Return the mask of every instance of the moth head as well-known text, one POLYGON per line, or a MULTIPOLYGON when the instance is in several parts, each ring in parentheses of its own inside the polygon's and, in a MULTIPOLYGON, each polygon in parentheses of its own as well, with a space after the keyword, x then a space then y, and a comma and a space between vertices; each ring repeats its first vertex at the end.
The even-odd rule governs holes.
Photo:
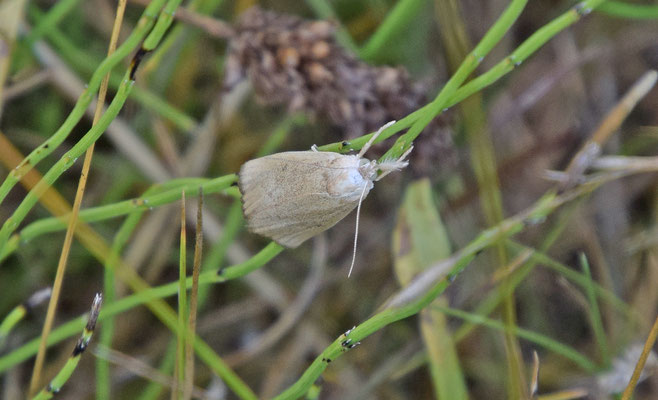
POLYGON ((372 161, 364 158, 359 159, 359 171, 364 180, 370 181, 374 181, 377 176, 378 165, 377 161, 373 160, 372 161))
POLYGON ((376 174, 376 168, 367 160, 359 159, 355 156, 342 156, 334 161, 331 169, 326 170, 327 192, 334 197, 339 197, 349 201, 358 201, 362 192, 366 187, 366 191, 371 189, 373 185, 370 177, 376 174))

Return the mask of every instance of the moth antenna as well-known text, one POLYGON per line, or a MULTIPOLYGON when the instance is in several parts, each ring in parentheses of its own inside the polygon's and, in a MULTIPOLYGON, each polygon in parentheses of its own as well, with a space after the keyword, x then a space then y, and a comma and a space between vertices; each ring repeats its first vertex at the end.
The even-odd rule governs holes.
POLYGON ((392 125, 397 121, 394 120, 387 123, 378 129, 368 141, 362 148, 360 152, 358 153, 358 157, 361 158, 369 149, 377 138, 384 130, 392 125))
POLYGON ((364 185, 358 204, 357 209, 355 232, 353 251, 353 255, 350 267, 348 274, 348 279, 351 275, 352 271, 355 264, 356 253, 357 249, 357 245, 359 225, 360 215, 360 210, 363 199, 368 185, 368 181, 364 185))

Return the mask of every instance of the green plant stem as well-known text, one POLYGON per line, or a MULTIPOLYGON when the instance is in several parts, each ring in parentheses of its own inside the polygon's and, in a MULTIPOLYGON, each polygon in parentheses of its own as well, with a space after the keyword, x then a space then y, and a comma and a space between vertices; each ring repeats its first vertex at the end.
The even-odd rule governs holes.
POLYGON ((360 57, 366 60, 371 60, 377 57, 388 44, 394 36, 402 32, 413 20, 423 7, 426 6, 426 0, 401 0, 396 2, 392 9, 378 28, 359 52, 360 57))
POLYGON ((300 397, 316 380, 328 365, 328 360, 333 360, 350 349, 349 345, 358 342, 387 325, 417 313, 425 307, 444 291, 462 270, 483 250, 493 245, 502 237, 508 237, 522 231, 526 225, 540 222, 549 214, 566 201, 568 197, 558 197, 549 193, 536 202, 534 206, 519 215, 507 219, 496 226, 486 230, 464 248, 450 258, 436 264, 415 278, 411 283, 396 294, 382 307, 378 313, 353 329, 349 334, 349 339, 343 334, 321 353, 306 370, 300 379, 276 398, 281 399, 295 399, 300 397))
POLYGON ((0 351, 2 351, 7 338, 14 327, 19 322, 35 307, 45 301, 48 300, 51 294, 51 288, 49 287, 37 291, 30 296, 26 301, 12 309, 0 323, 0 351))
MULTIPOLYGON (((188 132, 194 130, 198 123, 194 119, 145 88, 134 86, 131 92, 129 98, 134 100, 146 109, 150 110, 161 116, 171 122, 182 131, 188 132)), ((91 74, 94 70, 93 66, 99 64, 100 60, 79 49, 68 37, 55 27, 53 27, 44 33, 46 38, 58 49, 58 53, 64 58, 77 70, 82 72, 91 74)), ((40 11, 38 7, 31 5, 28 9, 30 18, 39 23, 45 18, 44 13, 40 11)), ((110 85, 113 89, 117 89, 121 83, 121 76, 117 73, 111 73, 110 85)))
MULTIPOLYGON (((225 222, 223 232, 219 239, 214 242, 207 255, 204 259, 201 271, 217 271, 222 265, 228 248, 245 225, 242 214, 242 205, 240 200, 236 199, 229 209, 225 222)), ((306 118, 299 114, 285 118, 274 130, 257 154, 259 157, 272 153, 278 148, 294 126, 305 123, 306 118)), ((204 285, 199 287, 198 298, 199 308, 204 304, 211 287, 210 285, 204 285)), ((169 346, 167 351, 173 351, 169 357, 174 358, 175 350, 175 346, 169 346)), ((154 387, 147 392, 156 392, 156 388, 154 387)), ((160 386, 154 383, 153 386, 160 386)))
POLYGON ((425 107, 419 117, 405 134, 399 137, 393 146, 383 155, 382 160, 399 158, 412 144, 415 139, 422 131, 447 105, 449 100, 485 57, 511 27, 525 7, 527 0, 513 0, 471 52, 465 59, 433 101, 425 107))
MULTIPOLYGON (((68 152, 46 173, 42 179, 26 197, 13 214, 0 229, 0 250, 3 248, 9 235, 24 218, 29 210, 34 206, 45 189, 50 185, 67 169, 74 163, 76 158, 95 142, 109 124, 116 116, 124 103, 133 84, 133 75, 136 64, 133 64, 126 74, 124 81, 114 99, 98 123, 68 152)), ((195 343, 195 349, 198 353, 200 358, 207 363, 212 370, 224 379, 226 383, 239 397, 251 399, 256 397, 253 393, 203 341, 199 339, 195 343)), ((142 44, 142 51, 149 51, 156 47, 173 19, 173 14, 180 1, 170 0, 163 9, 155 25, 142 44)), ((163 301, 155 301, 147 304, 153 313, 171 330, 176 331, 176 319, 172 310, 163 301)), ((139 292, 145 289, 145 284, 135 276, 130 276, 128 283, 134 291, 139 292)), ((33 167, 30 163, 23 160, 22 166, 33 167)), ((111 57, 120 54, 118 49, 111 57)), ((152 6, 155 2, 148 5, 147 10, 152 6)), ((83 103, 79 101, 76 107, 83 103)), ((139 29, 139 24, 138 26, 133 33, 139 29)), ((103 63, 107 63, 108 57, 103 63)))
POLYGON ((610 354, 608 348, 605 332, 598 304, 596 292, 592 278, 588 261, 584 253, 580 253, 580 262, 586 281, 585 289, 590 307, 589 312, 591 325, 598 348, 601 356, 602 368, 606 369, 610 367, 610 354))
POLYGON ((587 277, 564 264, 558 262, 542 252, 534 250, 528 247, 513 241, 508 241, 507 243, 511 250, 518 251, 532 250, 533 252, 530 258, 533 262, 543 265, 583 288, 591 286, 595 292, 597 297, 600 298, 628 317, 633 317, 637 318, 640 316, 632 315, 634 311, 613 293, 595 282, 589 283, 587 277))
POLYGON ((162 8, 153 28, 145 39, 141 47, 147 51, 153 51, 160 42, 170 26, 171 26, 176 10, 180 4, 181 0, 168 0, 164 7, 162 8))
MULTIPOLYGON (((250 399, 256 397, 247 386, 228 367, 202 340, 197 338, 194 347, 198 354, 199 358, 207 364, 209 368, 225 380, 227 384, 239 397, 250 399)), ((152 288, 148 288, 142 283, 134 279, 126 281, 136 293, 133 297, 140 299, 140 304, 146 304, 157 317, 172 331, 176 331, 176 317, 172 310, 164 303, 159 300, 159 296, 149 297, 152 288)), ((254 257, 244 265, 228 268, 228 278, 226 276, 218 277, 215 272, 211 271, 203 278, 207 283, 218 282, 222 282, 228 279, 242 276, 240 272, 247 273, 263 265, 269 260, 268 255, 272 257, 276 255, 280 251, 280 246, 277 245, 273 248, 279 248, 277 252, 268 252, 264 255, 254 257), (254 265, 255 262, 262 264, 258 265, 254 265)), ((172 294, 176 292, 177 285, 174 285, 172 294)), ((135 210, 139 213, 145 211, 139 208, 135 210)), ((108 305, 110 310, 114 305, 108 305)), ((120 301, 117 303, 125 304, 120 301)), ((191 284, 191 278, 188 283, 191 284)))
MULTIPOLYGON (((80 96, 73 109, 58 130, 48 139, 33 151, 15 168, 9 174, 0 187, 0 204, 2 203, 11 189, 19 182, 21 178, 62 143, 82 117, 98 90, 103 77, 117 64, 134 50, 148 33, 153 25, 155 12, 162 7, 164 0, 153 0, 144 11, 135 28, 122 45, 118 47, 114 53, 106 58, 96 69, 85 90, 80 96)), ((112 118, 105 118, 110 116, 108 109, 104 118, 107 125, 114 119, 125 99, 119 102, 121 96, 116 97, 110 106, 115 105, 112 118)), ((123 81, 118 92, 125 96, 129 93, 132 86, 132 81, 123 81)), ((5 232, 0 234, 0 248, 4 245, 6 239, 5 232)), ((91 129, 96 131, 100 130, 100 124, 91 129)), ((103 126, 103 131, 108 126, 103 126)))
POLYGON ((46 387, 34 396, 32 400, 47 400, 53 398, 67 381, 75 370, 83 353, 86 349, 92 337, 96 324, 102 302, 102 296, 96 293, 88 319, 82 334, 75 347, 70 357, 62 368, 46 387))
MULTIPOLYGON (((418 124, 419 120, 425 115, 424 122, 417 126, 413 133, 407 132, 408 136, 403 140, 401 136, 396 143, 397 147, 390 150, 384 157, 389 158, 396 158, 403 153, 403 149, 412 142, 411 138, 415 138, 435 115, 436 110, 440 111, 444 108, 449 108, 475 93, 479 92, 497 81, 527 59, 539 48, 558 33, 577 22, 585 15, 602 4, 606 0, 586 0, 572 7, 572 8, 537 31, 522 43, 512 54, 501 61, 488 71, 466 83, 451 94, 448 100, 443 104, 436 99, 432 102, 411 113, 383 131, 374 143, 378 143, 387 139, 399 132, 412 126, 418 124)), ((318 147, 323 151, 347 152, 360 149, 369 140, 373 133, 369 133, 348 142, 337 142, 318 147)), ((471 59, 466 59, 463 63, 473 63, 471 59)), ((518 8, 518 4, 510 4, 508 10, 513 6, 518 8)), ((445 86, 439 95, 446 90, 445 86)))
MULTIPOLYGON (((514 69, 514 66, 523 61, 554 35, 577 21, 581 16, 586 14, 590 10, 603 2, 603 0, 592 0, 583 2, 535 33, 514 52, 510 56, 486 73, 463 86, 459 87, 470 74, 465 72, 471 67, 465 67, 466 63, 471 66, 474 64, 472 71, 478 64, 479 60, 468 60, 461 66, 465 68, 456 82, 461 78, 461 83, 456 83, 448 88, 446 86, 432 103, 406 117, 395 125, 387 130, 387 136, 382 135, 381 140, 391 136, 402 129, 413 127, 407 134, 414 132, 415 137, 409 136, 406 141, 406 147, 408 147, 423 129, 425 125, 445 107, 456 103, 462 99, 469 96, 473 93, 477 92, 490 85, 504 75, 514 69), (445 90, 446 94, 441 98, 445 90)), ((221 280, 228 279, 243 275, 259 267, 252 265, 248 267, 244 266, 228 267, 220 277, 213 277, 207 276, 208 279, 206 283, 217 282, 221 280), (230 269, 238 267, 238 269, 230 269)), ((322 147, 329 148, 333 145, 336 150, 343 151, 358 147, 367 141, 369 136, 365 136, 351 142, 346 147, 339 143, 322 147)), ((403 312, 396 314, 388 314, 375 321, 380 321, 377 323, 389 323, 405 317, 403 312)), ((358 339, 359 335, 364 335, 369 334, 381 328, 381 326, 371 331, 360 328, 371 320, 368 320, 353 332, 349 336, 354 340, 358 339)), ((466 265, 471 259, 464 253, 462 258, 455 260, 454 265, 451 271, 458 271, 466 265)), ((438 294, 443 290, 437 286, 445 282, 446 287, 449 283, 445 278, 432 290, 427 292, 428 296, 438 294)), ((416 302, 412 302, 413 307, 409 310, 407 315, 411 315, 415 312, 413 308, 423 304, 416 302)), ((271 245, 267 247, 277 254, 282 250, 271 245)), ((6 194, 2 195, 6 181, 0 188, 0 203, 6 194)), ((398 150, 393 149, 393 155, 396 151, 400 153, 405 147, 404 142, 398 150)), ((339 340, 337 349, 340 354, 344 349, 339 340)), ((474 51, 469 57, 478 54, 474 51)), ((3 356, 0 360, 0 367, 2 364, 3 356)), ((141 300, 141 292, 137 297, 141 300)), ((455 276, 453 274, 449 274, 450 278, 455 276)), ((11 190, 12 184, 6 191, 11 190)), ((324 369, 320 359, 320 366, 324 369)), ((34 164, 28 164, 30 168, 34 164)), ((474 256, 475 252, 469 256, 474 256)), ((15 220, 13 223, 17 224, 15 220)))
POLYGON ((606 0, 585 0, 572 7, 567 11, 539 29, 535 32, 507 57, 486 72, 462 86, 450 99, 445 106, 449 107, 476 93, 489 86, 521 64, 549 40, 563 30, 577 22, 584 16, 602 4, 606 0))
MULTIPOLYGON (((164 57, 168 54, 172 47, 182 36, 189 27, 185 25, 179 24, 172 28, 167 36, 153 53, 148 61, 145 63, 144 70, 150 71, 155 66, 159 65, 164 57)), ((190 11, 197 11, 198 7, 202 0, 191 0, 186 4, 186 8, 190 11)))
POLYGON ((548 337, 535 332, 514 326, 510 328, 500 321, 493 320, 481 315, 466 312, 456 309, 433 304, 431 308, 439 310, 447 315, 459 318, 470 323, 480 325, 499 330, 504 331, 511 329, 513 334, 545 348, 554 353, 559 354, 571 360, 586 372, 591 374, 597 371, 598 367, 590 360, 572 348, 548 337))
MULTIPOLYGON (((523 282, 528 275, 532 272, 537 264, 534 258, 532 258, 523 264, 518 270, 513 273, 507 286, 501 290, 493 292, 480 302, 476 309, 476 313, 484 316, 488 315, 495 310, 508 293, 508 291, 514 289, 523 282)), ((544 239, 539 247, 539 252, 545 252, 551 247, 561 234, 566 227, 571 216, 581 199, 569 204, 559 212, 557 220, 552 227, 548 229, 549 233, 544 239)), ((455 336, 458 340, 468 335, 475 326, 466 322, 455 332, 455 336)), ((524 250, 512 249, 512 251, 520 252, 524 250)))
MULTIPOLYGON (((104 266, 104 295, 106 304, 112 304, 116 301, 115 296, 116 277, 114 272, 118 267, 122 251, 147 209, 141 208, 131 212, 119 229, 114 238, 110 252, 104 266)), ((111 389, 110 366, 108 361, 102 357, 96 358, 96 398, 100 400, 111 398, 111 389)), ((114 334, 114 315, 110 315, 102 322, 99 334, 99 344, 112 349, 112 341, 114 334)), ((144 196, 147 197, 161 189, 159 184, 145 191, 144 196)))
MULTIPOLYGON (((144 66, 143 71, 148 77, 149 81, 158 87, 167 87, 177 78, 179 66, 175 64, 184 63, 188 61, 185 53, 191 44, 198 42, 202 32, 189 25, 183 24, 177 24, 167 34, 167 36, 150 57, 144 66), (157 70, 158 74, 151 74, 157 70), (163 63, 163 59, 168 61, 163 63), (167 66, 171 68, 162 68, 167 66), (154 76, 156 80, 152 79, 154 76)), ((186 3, 186 9, 202 15, 210 15, 223 4, 223 0, 192 0, 186 3)))
MULTIPOLYGON (((272 242, 251 258, 243 263, 219 270, 206 271, 199 276, 199 285, 220 283, 239 278, 263 266, 283 250, 281 246, 272 242)), ((99 321, 132 309, 138 306, 146 304, 155 300, 175 295, 179 289, 178 282, 173 282, 157 287, 147 289, 139 293, 124 297, 110 304, 105 304, 102 312, 99 317, 99 321)), ((36 338, 0 358, 0 373, 35 355, 38 348, 39 339, 36 338)), ((84 324, 86 319, 82 316, 63 324, 52 331, 48 339, 49 346, 60 342, 75 334, 84 324)), ((202 346, 196 347, 201 342, 198 337, 195 341, 195 349, 199 358, 205 361, 214 361, 216 356, 212 354, 201 354, 202 350, 208 353, 215 353, 202 346)), ((186 288, 190 288, 192 284, 192 277, 186 279, 186 288)))
MULTIPOLYGON (((224 260, 229 247, 244 226, 244 221, 242 213, 242 204, 240 200, 236 199, 230 207, 225 220, 223 232, 219 239, 214 242, 204 258, 201 270, 202 272, 209 271, 216 271, 223 267, 224 260)), ((210 287, 200 287, 199 294, 199 305, 204 303, 210 287)))
POLYGON ((324 350, 313 362, 296 382, 277 397, 277 399, 296 399, 303 395, 318 378, 330 362, 350 349, 350 345, 358 342, 373 333, 394 322, 418 313, 446 289, 461 271, 479 254, 485 249, 494 245, 502 238, 510 237, 524 230, 527 226, 539 223, 563 204, 590 193, 609 180, 626 176, 623 174, 615 174, 590 181, 558 196, 553 191, 546 194, 527 210, 503 221, 499 224, 484 231, 461 250, 449 258, 434 265, 419 275, 408 285, 388 300, 374 316, 349 331, 349 339, 342 335, 324 350))
POLYGON ((185 283, 187 274, 186 230, 186 207, 185 192, 183 191, 181 197, 181 212, 180 216, 181 220, 179 258, 178 301, 178 322, 176 336, 177 340, 176 353, 176 364, 174 382, 174 391, 176 394, 175 398, 182 399, 185 377, 185 347, 187 331, 186 329, 187 311, 187 292, 185 283))
MULTIPOLYGON (((480 195, 480 204, 487 226, 494 226, 504 219, 504 214, 493 141, 487 123, 481 93, 477 93, 458 104, 462 118, 470 155, 470 163, 476 179, 480 195)), ((523 362, 517 337, 510 332, 516 324, 516 313, 514 289, 505 290, 509 285, 509 276, 497 290, 506 292, 501 309, 503 320, 510 329, 504 330, 507 367, 508 398, 527 398, 527 393, 523 362)), ((435 1, 436 17, 441 33, 443 45, 446 49, 451 67, 457 68, 457 62, 465 57, 471 46, 459 7, 454 0, 435 1)), ((501 268, 508 264, 508 254, 502 241, 496 245, 497 260, 493 263, 501 268)))
POLYGON ((25 38, 26 44, 30 47, 38 40, 49 32, 56 28, 57 24, 77 6, 80 2, 80 0, 60 0, 53 5, 43 17, 28 34, 25 38))
POLYGON ((27 314, 28 309, 22 304, 13 308, 5 317, 0 324, 0 349, 1 351, 4 347, 5 342, 11 331, 27 314))
POLYGON ((624 18, 643 19, 658 19, 658 6, 649 4, 635 4, 617 1, 606 1, 596 10, 600 12, 611 16, 624 18))
MULTIPOLYGON (((451 258, 430 269, 392 299, 384 309, 352 331, 350 338, 354 342, 362 339, 386 325, 416 313, 430 302, 447 287, 461 270, 480 252, 498 241, 500 237, 508 237, 523 230, 528 225, 543 221, 547 215, 565 202, 592 191, 606 180, 600 180, 588 183, 558 197, 552 194, 546 195, 527 211, 504 221, 500 224, 483 232, 461 251, 451 258)), ((275 243, 271 243, 259 253, 244 263, 221 270, 218 275, 211 271, 203 273, 199 280, 200 284, 222 282, 242 276, 260 267, 284 249, 275 243)), ((300 379, 278 398, 298 398, 315 381, 326 367, 327 359, 333 359, 347 350, 341 344, 346 338, 340 337, 318 357, 300 379)), ((122 312, 155 299, 175 294, 178 288, 177 281, 172 283, 121 299, 113 304, 108 304, 100 317, 101 321, 106 315, 122 312)), ((0 358, 0 373, 35 354, 38 346, 38 338, 0 358)), ((75 333, 83 322, 80 318, 63 325, 52 332, 49 338, 49 344, 53 344, 75 333)), ((198 355, 208 362, 213 362, 215 357, 213 353, 206 357, 198 355)), ((204 346, 195 347, 196 351, 209 350, 204 346)), ((192 284, 190 277, 187 281, 187 288, 192 284)))
POLYGON ((4 223, 0 229, 0 253, 6 243, 9 236, 23 220, 27 214, 37 202, 46 189, 52 185, 60 176, 74 164, 78 157, 82 155, 90 145, 92 145, 98 139, 118 113, 123 105, 134 83, 129 77, 129 73, 125 74, 124 83, 105 113, 99 120, 97 124, 93 126, 73 148, 64 154, 43 177, 41 181, 27 194, 21 203, 14 212, 4 223))
MULTIPOLYGON (((527 0, 513 0, 474 49, 461 64, 457 70, 432 102, 408 115, 383 131, 375 142, 377 143, 386 139, 403 129, 410 128, 408 132, 400 137, 381 159, 397 159, 404 153, 426 125, 444 109, 447 102, 462 84, 509 29, 525 7, 527 0)), ((344 152, 361 148, 369 139, 373 132, 346 143, 340 142, 318 147, 324 151, 340 151, 344 152)))
MULTIPOLYGON (((79 221, 88 223, 101 221, 132 213, 138 210, 146 210, 163 205, 172 203, 180 199, 181 190, 190 191, 202 187, 206 194, 216 193, 228 189, 237 179, 236 175, 232 174, 213 179, 201 178, 186 178, 169 181, 165 184, 155 186, 160 189, 161 193, 152 194, 149 190, 144 196, 107 205, 82 210, 79 215, 79 221)), ((0 252, 0 260, 4 259, 18 248, 19 243, 30 241, 41 235, 66 229, 66 225, 60 217, 51 217, 36 221, 27 226, 17 234, 13 235, 5 247, 0 252)))
MULTIPOLYGON (((166 376, 174 375, 170 372, 172 372, 175 362, 175 340, 170 340, 166 347, 166 349, 158 370, 166 376)), ((166 388, 162 385, 154 380, 150 380, 140 395, 134 398, 137 400, 156 400, 161 398, 160 393, 166 388)))

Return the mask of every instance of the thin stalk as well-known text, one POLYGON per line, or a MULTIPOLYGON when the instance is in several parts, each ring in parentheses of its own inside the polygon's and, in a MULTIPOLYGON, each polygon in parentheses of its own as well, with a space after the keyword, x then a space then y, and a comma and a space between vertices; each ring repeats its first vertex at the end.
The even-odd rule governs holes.
POLYGON ((29 48, 38 40, 56 27, 58 23, 74 9, 78 6, 81 0, 62 0, 55 3, 27 35, 24 40, 29 48))
POLYGON ((463 85, 449 100, 445 106, 450 107, 460 102, 464 99, 476 93, 489 86, 527 60, 535 52, 556 35, 568 27, 574 24, 593 10, 603 4, 605 0, 585 0, 573 6, 567 11, 542 27, 535 32, 518 47, 508 56, 486 72, 463 85))
MULTIPOLYGON (((73 109, 58 130, 48 139, 34 150, 17 166, 12 170, 0 186, 0 204, 3 202, 9 192, 22 178, 28 172, 42 160, 54 151, 68 136, 76 124, 80 121, 98 89, 105 75, 118 63, 135 50, 154 25, 154 17, 166 0, 153 0, 144 11, 135 28, 126 40, 112 55, 108 57, 97 67, 90 80, 87 87, 80 96, 73 109)), ((128 82, 131 87, 132 83, 123 80, 118 92, 126 95, 131 91, 125 87, 128 82)), ((120 108, 116 97, 112 103, 116 104, 113 117, 107 119, 107 125, 113 119, 120 108)), ((4 245, 4 241, 0 233, 0 248, 4 245)), ((86 145, 83 151, 90 146, 86 145)))
MULTIPOLYGON (((122 252, 147 209, 141 208, 132 211, 125 220, 115 235, 109 254, 104 263, 104 289, 106 305, 112 304, 116 301, 114 296, 116 281, 115 271, 119 266, 121 261, 120 256, 122 252)), ((96 364, 96 379, 97 383, 96 394, 97 399, 111 399, 109 363, 104 357, 98 357, 96 364)), ((99 344, 112 349, 112 340, 114 333, 114 315, 108 315, 101 327, 99 344)), ((164 189, 161 185, 154 185, 144 193, 145 198, 164 189)))
MULTIPOLYGON (((94 152, 94 142, 86 150, 82 169, 71 213, 69 219, 66 233, 60 256, 47 312, 42 330, 40 346, 33 369, 29 392, 36 393, 45 359, 47 337, 51 330, 54 319, 68 260, 70 250, 78 220, 78 215, 84 194, 94 152)), ((109 58, 115 51, 126 5, 126 0, 119 0, 107 54, 109 58)), ((105 102, 109 79, 111 71, 108 71, 101 82, 92 126, 96 125, 100 120, 105 102)))
POLYGON ((190 296, 190 302, 188 322, 188 333, 186 336, 187 340, 185 344, 185 363, 186 367, 185 374, 185 383, 183 393, 183 400, 191 400, 194 381, 194 353, 193 351, 194 337, 196 330, 198 300, 199 278, 202 259, 203 237, 202 223, 203 201, 203 193, 200 188, 198 197, 195 242, 194 262, 193 266, 192 285, 190 296))
MULTIPOLYGON (((99 120, 97 124, 93 126, 73 148, 65 153, 43 177, 43 178, 25 197, 21 203, 14 212, 4 223, 0 229, 0 253, 5 245, 9 236, 24 219, 27 214, 38 201, 41 195, 67 170, 74 164, 78 157, 84 153, 101 135, 120 111, 134 82, 130 77, 130 73, 126 72, 123 83, 104 115, 99 120)), ((10 174, 6 181, 10 180, 12 175, 10 174)))
POLYGON ((598 304, 597 296, 595 291, 588 261, 584 253, 580 253, 580 262, 587 284, 585 285, 585 289, 590 307, 589 312, 592 328, 601 357, 602 363, 602 368, 605 369, 610 367, 610 353, 608 347, 602 319, 598 304))
POLYGON ((622 400, 631 400, 635 387, 638 383, 647 360, 650 354, 658 336, 658 319, 657 317, 654 323, 645 342, 642 352, 633 372, 630 380, 621 397, 622 400))
MULTIPOLYGON (((109 255, 106 260, 104 267, 104 292, 107 305, 113 304, 116 300, 115 296, 116 288, 116 276, 115 271, 118 267, 120 260, 121 251, 130 238, 133 232, 140 220, 145 210, 139 210, 129 215, 119 229, 114 238, 109 255)), ((111 389, 110 366, 108 361, 102 357, 98 357, 96 363, 96 399, 111 399, 111 389)), ((114 334, 115 320, 112 316, 108 316, 104 321, 101 327, 99 343, 108 348, 112 348, 112 341, 114 334)))
MULTIPOLYGON (((88 223, 101 221, 131 214, 139 210, 148 210, 163 205, 170 204, 179 200, 182 191, 196 190, 200 187, 207 193, 216 193, 227 190, 238 178, 232 174, 212 179, 202 178, 188 178, 169 180, 166 185, 156 185, 151 189, 158 189, 157 193, 153 190, 149 189, 143 196, 103 206, 89 208, 81 211, 79 215, 79 221, 88 223)), ((0 260, 4 259, 16 250, 21 242, 28 242, 42 235, 62 230, 67 226, 61 217, 51 217, 35 221, 28 225, 17 234, 13 235, 5 248, 0 253, 0 260)))
POLYGON ((658 19, 658 6, 653 4, 636 4, 627 2, 613 1, 606 1, 596 10, 602 13, 615 17, 639 19, 658 19))
POLYGON ((180 209, 181 226, 180 233, 179 263, 178 298, 178 318, 177 335, 176 362, 173 385, 171 392, 171 396, 172 400, 178 399, 182 398, 185 378, 185 345, 187 341, 186 327, 185 323, 187 319, 187 296, 185 284, 187 275, 186 264, 187 253, 186 250, 186 215, 185 192, 182 192, 181 198, 180 209))
MULTIPOLYGON (((198 123, 192 118, 179 109, 163 100, 161 97, 142 87, 135 86, 132 90, 129 98, 135 101, 147 110, 151 110, 158 115, 171 122, 182 131, 186 132, 193 131, 198 123)), ((80 49, 63 33, 56 27, 45 32, 46 38, 57 50, 59 55, 64 59, 76 70, 85 74, 90 74, 94 72, 94 66, 99 64, 102 61, 80 49)), ((29 6, 28 11, 31 18, 39 23, 44 18, 44 14, 35 6, 29 6)), ((117 89, 121 83, 121 75, 118 73, 112 73, 110 79, 110 85, 113 89, 117 89)))
MULTIPOLYGON (((281 252, 283 248, 275 243, 271 243, 258 253, 243 263, 217 270, 206 271, 199 275, 199 285, 205 285, 226 282, 231 279, 236 279, 263 266, 281 252)), ((111 304, 106 304, 99 318, 100 321, 148 303, 156 299, 162 299, 176 294, 178 290, 178 282, 173 282, 161 286, 150 288, 139 293, 124 297, 111 304)), ((38 348, 38 339, 35 339, 0 357, 0 373, 34 356, 38 348)), ((48 340, 49 347, 74 335, 84 324, 84 317, 80 317, 62 324, 53 330, 48 340)), ((187 278, 185 287, 189 289, 192 285, 192 278, 187 278)))
POLYGON ((0 351, 2 350, 7 338, 14 327, 30 313, 32 309, 49 298, 51 294, 51 288, 46 288, 37 291, 28 298, 28 300, 12 309, 0 323, 0 351))
MULTIPOLYGON (((451 107, 468 97, 483 90, 517 67, 548 41, 563 30, 579 21, 583 17, 601 5, 606 0, 585 0, 572 7, 567 11, 538 30, 527 39, 510 55, 502 60, 491 69, 460 87, 450 95, 448 100, 443 104, 436 99, 432 102, 411 113, 383 131, 378 137, 375 144, 385 140, 397 133, 414 125, 424 116, 426 117, 422 123, 405 139, 400 138, 396 149, 392 149, 385 156, 394 160, 396 155, 403 155, 403 149, 411 143, 410 139, 415 138, 436 114, 443 109, 451 107)), ((375 133, 370 133, 346 142, 336 142, 318 147, 323 151, 347 152, 360 149, 370 138, 375 133)), ((478 63, 471 59, 469 54, 469 59, 465 60, 462 66, 466 63, 478 63)), ((509 5, 508 10, 513 6, 518 7, 517 3, 509 5)), ((441 93, 447 89, 445 85, 441 93)))
POLYGON ((451 284, 459 273, 483 250, 496 244, 501 238, 509 237, 522 231, 528 226, 542 221, 564 203, 590 192, 602 182, 598 182, 582 186, 560 196, 550 193, 546 194, 527 210, 503 221, 495 227, 487 229, 460 251, 449 258, 434 265, 419 275, 408 285, 388 300, 375 315, 339 337, 322 352, 305 371, 298 381, 275 398, 277 399, 296 399, 303 395, 318 378, 331 362, 352 348, 373 333, 392 323, 416 314, 427 306, 451 284))
POLYGON ((384 20, 377 29, 370 37, 366 44, 362 47, 358 53, 360 57, 366 60, 371 60, 377 57, 386 47, 394 36, 404 31, 420 11, 426 4, 426 0, 399 0, 393 7, 384 20))
POLYGON ((525 7, 527 0, 513 0, 497 20, 471 52, 464 60, 432 102, 423 108, 418 118, 404 135, 400 136, 395 143, 384 155, 381 160, 396 159, 403 154, 411 145, 415 139, 430 122, 434 118, 446 107, 449 100, 470 75, 511 27, 525 7))
MULTIPOLYGON (((514 326, 511 333, 530 342, 541 346, 556 354, 559 354, 572 361, 585 371, 589 373, 595 373, 598 369, 597 365, 580 353, 574 349, 557 341, 538 333, 514 326)), ((469 313, 464 311, 439 305, 432 305, 431 308, 439 310, 447 315, 456 317, 462 319, 471 323, 481 325, 498 330, 503 331, 510 329, 507 325, 496 320, 490 319, 478 314, 469 313)))
POLYGON ((90 313, 82 335, 76 344, 71 355, 65 364, 55 377, 51 380, 49 384, 36 395, 32 400, 47 400, 52 398, 60 391, 62 386, 67 382, 75 370, 83 353, 86 349, 92 337, 96 324, 102 303, 102 295, 98 292, 93 301, 90 313))

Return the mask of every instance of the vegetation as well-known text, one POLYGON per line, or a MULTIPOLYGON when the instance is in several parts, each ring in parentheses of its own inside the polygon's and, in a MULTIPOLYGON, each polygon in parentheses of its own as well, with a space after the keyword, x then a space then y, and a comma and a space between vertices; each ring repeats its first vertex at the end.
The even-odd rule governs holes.
POLYGON ((655 66, 658 6, 605 0, 585 0, 580 3, 516 0, 507 3, 445 0, 260 2, 211 0, 57 1, 6 0, 0 3, 0 166, 0 333, 0 398, 49 398, 58 391, 69 398, 443 398, 655 398, 658 360, 651 350, 658 332, 656 250, 657 95, 655 66), (296 249, 287 249, 245 230, 236 175, 244 161, 276 152, 311 148, 346 153, 361 149, 377 128, 392 120, 365 157, 396 160, 413 146, 409 167, 378 182, 362 206, 355 272, 347 279, 355 228, 353 214, 296 249))

